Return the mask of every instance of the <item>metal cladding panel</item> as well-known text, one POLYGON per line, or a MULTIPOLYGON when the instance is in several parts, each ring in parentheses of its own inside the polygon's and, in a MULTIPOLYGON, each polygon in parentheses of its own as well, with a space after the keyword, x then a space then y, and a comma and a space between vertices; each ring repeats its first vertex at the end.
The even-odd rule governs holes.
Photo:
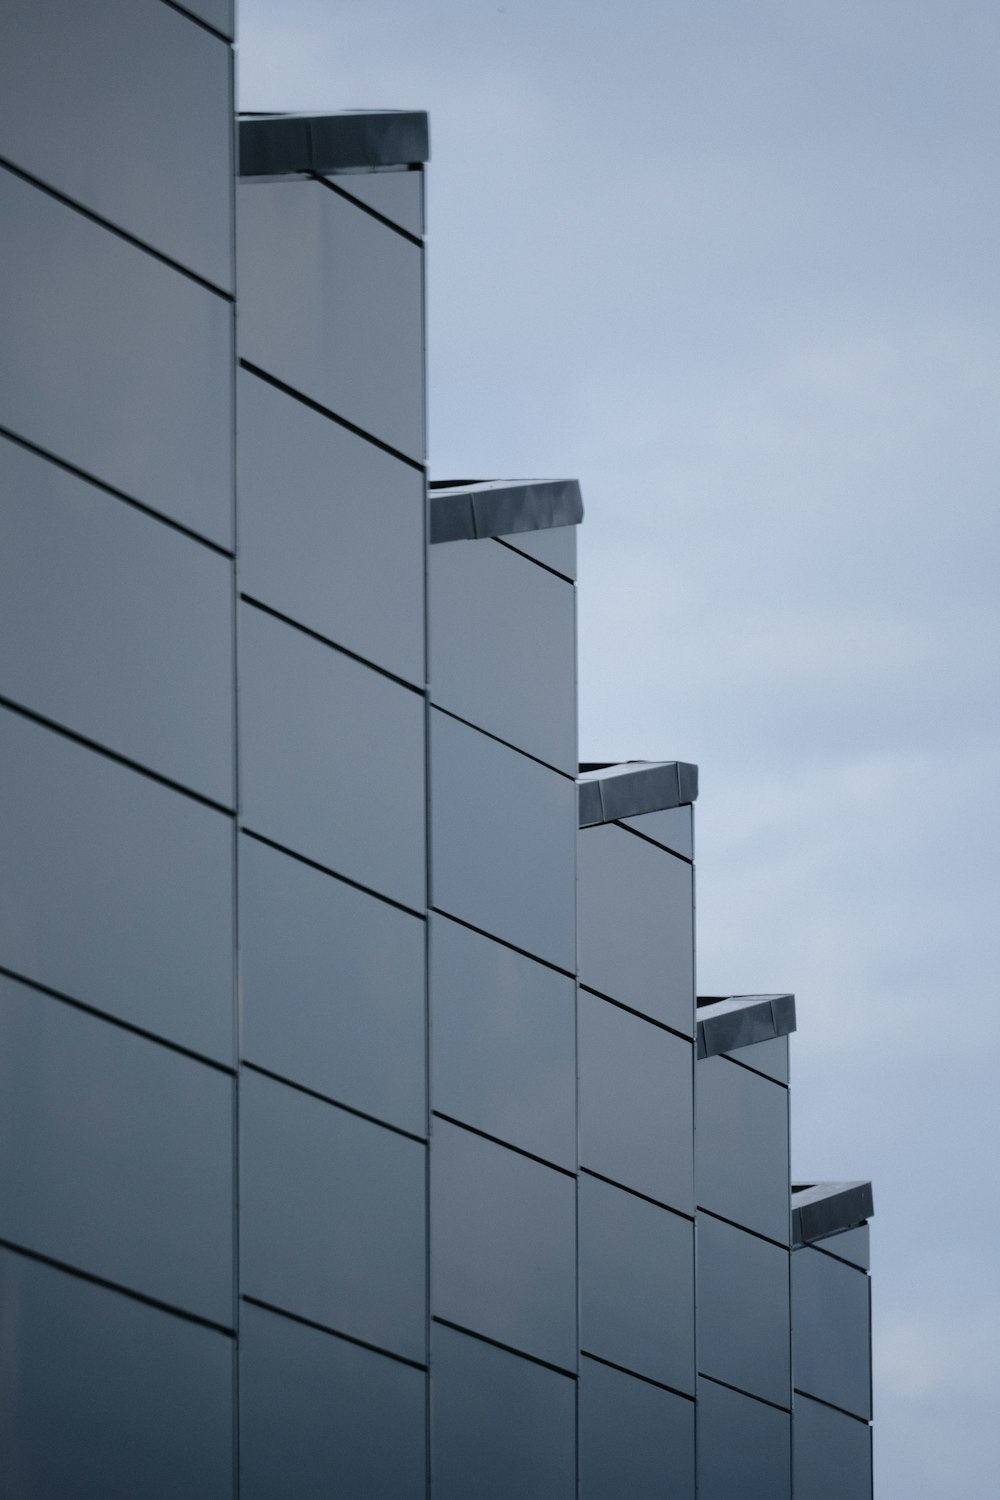
POLYGON ((173 1500, 178 1496, 208 1496, 221 1500, 233 1496, 233 1343, 231 1337, 0 1247, 0 1306, 3 1310, 4 1357, 0 1361, 0 1491, 11 1500, 63 1496, 105 1500, 173 1500))
POLYGON ((778 1500, 791 1500, 791 1419, 788 1413, 703 1379, 698 1384, 697 1462, 698 1500, 778 1500))
POLYGON ((721 1054, 725 1056, 734 1055, 736 1060, 744 1066, 787 1086, 789 1079, 789 1039, 786 1035, 748 1045, 740 1048, 737 1054, 721 1054))
POLYGON ((301 631, 246 604, 240 616, 240 768, 245 826, 363 885, 413 908, 423 908, 425 887, 424 698, 301 631))
POLYGON ((577 575, 577 525, 563 525, 533 532, 517 532, 504 535, 500 539, 515 550, 546 566, 569 580, 574 581, 577 575))
POLYGON ((0 978, 0 1027, 4 1040, 0 1069, 0 1238, 217 1323, 231 1326, 233 1307, 233 1085, 225 1074, 25 986, 0 978))
POLYGON ((240 299, 240 356, 418 464, 424 456, 423 250, 321 182, 290 179, 282 182, 242 182, 237 189, 237 258, 240 299))
POLYGON ((426 1473, 426 1376, 424 1371, 247 1303, 240 1314, 240 1493, 243 1500, 309 1500, 334 1493, 348 1496, 424 1500, 426 1473))
POLYGON ((788 1091, 781 1085, 721 1056, 701 1059, 697 1064, 696 1117, 695 1137, 698 1204, 713 1213, 787 1245, 790 1232, 788 1091))
POLYGON ((576 1186, 574 1178, 446 1122, 434 1120, 431 1159, 431 1294, 433 1315, 570 1370, 575 1370, 577 1349, 576 1300, 576 1186))
POLYGON ((576 910, 574 895, 576 789, 573 781, 436 710, 431 716, 431 803, 433 866, 432 904, 441 910, 572 973, 576 965, 576 910))
POLYGON ((864 1272, 811 1248, 796 1249, 792 1258, 792 1351, 795 1388, 868 1421, 871 1416, 871 1344, 869 1278, 864 1272))
POLYGON ((240 1083, 240 1174, 241 1292, 271 1305, 414 1361, 426 1359, 425 1148, 422 1144, 246 1069, 240 1083))
POLYGON ((688 860, 694 859, 693 827, 693 806, 687 805, 622 819, 625 826, 688 860))
POLYGON ((6 429, 221 546, 231 548, 233 511, 233 308, 230 302, 11 173, 0 169, 0 216, 5 224, 0 272, 0 318, 8 346, 21 352, 18 361, 5 361, 0 374, 0 409, 6 429))
POLYGON ((695 1403, 583 1356, 579 1364, 580 1500, 662 1500, 671 1496, 689 1500, 695 1492, 695 1403))
POLYGON ((431 693, 434 703, 573 777, 577 766, 575 592, 570 584, 495 541, 454 541, 430 548, 428 567, 430 614, 429 653, 431 693))
POLYGON ((430 996, 431 1000, 431 1085, 433 1109, 573 1171, 576 1165, 576 1040, 575 987, 572 979, 445 918, 435 915, 431 922, 430 996))
POLYGON ((233 36, 233 0, 169 0, 194 17, 228 37, 233 36))
POLYGON ((426 1131, 425 1037, 425 938, 423 921, 246 836, 240 845, 240 955, 242 998, 242 1057, 334 1100, 421 1135, 426 1131))
POLYGON ((232 819, 14 713, 0 710, 0 758, 5 768, 0 813, 0 966, 220 1062, 232 1063, 234 1046, 233 924, 233 838, 232 819))
POLYGON ((582 1350, 683 1392, 694 1392, 694 1226, 690 1221, 585 1174, 579 1179, 580 1337, 582 1350))
POLYGON ((789 1252, 708 1215, 698 1215, 698 1371, 784 1408, 791 1405, 789 1333, 789 1252))
POLYGON ((605 825, 582 829, 578 841, 579 970, 581 983, 688 1035, 694 1033, 694 945, 692 869, 688 863, 617 826, 605 825))
POLYGON ((232 570, 229 560, 15 443, 0 438, 0 694, 228 807, 234 803, 234 643, 232 570))
POLYGON ((793 1413, 793 1475, 795 1500, 872 1500, 872 1430, 870 1425, 797 1393, 793 1413))
POLYGON ((238 517, 241 591, 345 648, 422 688, 425 675, 424 624, 424 481, 421 473, 348 429, 244 370, 238 377, 238 517))
POLYGON ((580 1164, 690 1215, 694 1210, 693 1044, 581 989, 578 1004, 579 1046, 580 1164))
POLYGON ((576 1500, 576 1387, 572 1378, 444 1326, 435 1325, 432 1334, 433 1386, 431 1426, 431 1470, 434 1500, 513 1500, 576 1500))
POLYGON ((216 285, 232 289, 232 49, 157 0, 7 0, 0 12, 0 138, 5 159, 216 285))
POLYGON ((815 1248, 866 1271, 870 1270, 869 1224, 864 1224, 854 1228, 816 1240, 813 1244, 815 1248))
POLYGON ((347 172, 330 176, 330 183, 412 235, 421 237, 424 232, 424 188, 423 169, 414 169, 347 172))

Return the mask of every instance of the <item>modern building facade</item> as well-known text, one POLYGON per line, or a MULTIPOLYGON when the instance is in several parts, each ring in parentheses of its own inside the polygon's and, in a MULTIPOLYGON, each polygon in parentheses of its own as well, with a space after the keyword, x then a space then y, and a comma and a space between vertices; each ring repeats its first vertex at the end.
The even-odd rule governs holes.
POLYGON ((695 998, 693 767, 677 761, 579 766, 576 736, 575 533, 583 508, 575 481, 428 480, 425 450, 423 181, 428 121, 418 113, 232 117, 232 13, 226 0, 10 0, 0 21, 0 214, 4 223, 0 395, 0 736, 0 1493, 18 1500, 196 1497, 482 1500, 862 1500, 872 1493, 867 1183, 790 1185, 788 1038, 796 1023, 791 995, 695 998))

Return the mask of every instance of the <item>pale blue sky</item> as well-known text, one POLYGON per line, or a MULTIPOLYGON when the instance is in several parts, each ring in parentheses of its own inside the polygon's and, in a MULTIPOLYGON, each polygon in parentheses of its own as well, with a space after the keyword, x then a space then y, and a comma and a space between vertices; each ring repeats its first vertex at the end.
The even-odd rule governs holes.
POLYGON ((430 113, 429 230, 430 446, 434 474, 578 476, 588 512, 580 538, 581 751, 584 758, 686 758, 699 763, 699 988, 706 993, 793 988, 801 1028, 793 1044, 793 1161, 802 1177, 872 1177, 875 1186, 876 1496, 881 1500, 990 1495, 997 1481, 1000 1309, 996 1168, 1000 974, 998 598, 1000 446, 1000 197, 1000 11, 991 0, 532 0, 240 0, 241 107, 252 109, 426 108, 430 113))

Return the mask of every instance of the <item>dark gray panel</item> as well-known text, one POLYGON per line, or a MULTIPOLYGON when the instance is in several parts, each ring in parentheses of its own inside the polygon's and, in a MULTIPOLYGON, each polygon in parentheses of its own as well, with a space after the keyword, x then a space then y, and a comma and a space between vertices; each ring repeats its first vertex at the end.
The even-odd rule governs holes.
POLYGON ((424 702, 421 696, 288 625, 249 606, 242 607, 240 629, 240 759, 244 824, 360 883, 418 909, 424 906, 425 862, 424 765, 424 702))
POLYGON ((575 1382, 566 1376, 437 1324, 433 1330, 432 1470, 435 1500, 534 1500, 574 1500, 576 1493, 575 1430, 575 1382))
POLYGON ((429 552, 430 636, 430 679, 433 702, 574 777, 577 765, 575 598, 574 587, 507 548, 490 541, 459 541, 432 547, 429 552))
POLYGON ((576 1369, 576 1184, 573 1178, 443 1121, 434 1120, 431 1159, 432 1313, 550 1362, 576 1369))
POLYGON ((582 1349, 682 1391, 694 1391, 694 1227, 688 1220, 584 1174, 579 1181, 580 1331, 582 1349))
POLYGON ((864 1273, 816 1250, 806 1248, 795 1251, 792 1260, 792 1311, 794 1383, 796 1388, 867 1420, 871 1415, 871 1376, 869 1279, 864 1273))
POLYGON ((680 761, 630 761, 617 763, 597 762, 580 762, 579 824, 581 828, 601 823, 609 823, 693 803, 698 796, 698 766, 680 761))
POLYGON ((790 1233, 788 1092, 784 1087, 721 1056, 698 1060, 696 1079, 696 1175, 698 1204, 714 1213, 787 1245, 790 1233))
POLYGON ((817 1240, 814 1244, 815 1248, 866 1271, 870 1269, 869 1225, 865 1224, 855 1228, 817 1240))
POLYGON ((579 997, 580 1164, 690 1214, 694 1208, 694 1159, 692 1083, 693 1046, 685 1041, 581 989, 579 997))
POLYGON ((697 998, 697 1037, 699 1058, 742 1051, 750 1046, 790 1034, 796 1029, 795 996, 790 994, 720 996, 697 998))
POLYGON ((0 1492, 14 1500, 48 1500, 61 1496, 82 1500, 173 1500, 180 1496, 230 1497, 233 1493, 233 1345, 230 1337, 0 1248, 0 1312, 3 1322, 4 1356, 0 1363, 0 1492))
POLYGON ((424 476, 376 446, 250 374, 241 371, 238 383, 240 589, 333 641, 420 686, 424 684, 424 476))
POLYGON ((425 1399, 426 1374, 412 1367, 262 1309, 243 1304, 240 1329, 240 1493, 244 1500, 329 1500, 330 1495, 424 1500, 426 1472, 425 1399))
POLYGON ((872 1431, 869 1425, 797 1394, 793 1413, 793 1468, 795 1500, 872 1500, 872 1431))
POLYGON ((242 1055, 248 1060, 353 1107, 416 1133, 426 1132, 425 1025, 425 935, 422 921, 244 836, 240 852, 242 1055))
POLYGON ((331 114, 242 115, 239 120, 240 176, 270 178, 291 174, 332 174, 345 170, 419 164, 428 160, 428 118, 426 112, 399 110, 348 110, 331 114))
POLYGON ((584 1357, 580 1360, 579 1414, 580 1446, 580 1500, 664 1500, 671 1496, 686 1500, 695 1494, 695 1403, 584 1357))
POLYGON ((697 1455, 699 1500, 777 1500, 791 1500, 790 1415, 709 1381, 698 1381, 697 1455))
POLYGON ((578 846, 578 906, 580 982, 690 1035, 694 1032, 693 894, 691 865, 618 827, 607 825, 581 831, 578 846))
POLYGON ((237 187, 237 253, 240 294, 240 356, 416 461, 424 456, 423 250, 321 183, 289 180, 284 182, 242 183, 237 187))
POLYGON ((694 859, 693 834, 693 807, 688 805, 623 819, 625 826, 660 844, 664 847, 688 859, 694 859))
POLYGON ((577 575, 577 525, 566 525, 535 532, 522 532, 506 535, 501 539, 516 550, 571 580, 575 580, 577 575))
POLYGON ((232 102, 230 49, 155 0, 9 0, 0 10, 0 138, 5 158, 226 290, 232 287, 232 102))
POLYGON ((787 1085, 789 1080, 789 1037, 783 1036, 741 1047, 738 1053, 738 1060, 741 1064, 777 1081, 787 1085))
POLYGON ((575 967, 575 909, 573 884, 576 795, 574 782, 437 711, 431 715, 431 792, 434 905, 572 972, 575 967))
POLYGON ((330 180, 334 185, 413 235, 422 236, 424 232, 424 187, 422 170, 390 170, 374 172, 350 172, 331 177, 330 180))
POLYGON ((233 1131, 232 1079, 226 1075, 25 986, 0 978, 0 1025, 4 1040, 0 1056, 0 1237, 225 1325, 232 1323, 233 1131))
POLYGON ((572 1170, 576 1165, 576 1104, 575 987, 571 979, 444 918, 433 917, 431 929, 431 991, 432 1107, 572 1170))
POLYGON ((793 1244, 799 1246, 863 1225, 873 1214, 872 1184, 865 1181, 825 1181, 811 1184, 793 1183, 791 1203, 793 1244))
POLYGON ((230 38, 233 34, 233 0, 169 0, 169 3, 177 4, 184 10, 230 38))
POLYGON ((583 505, 578 481, 561 479, 467 480, 431 480, 430 539, 432 544, 461 539, 498 538, 576 525, 583 519, 583 505))
POLYGON ((240 1084, 241 1176, 241 1291, 303 1317, 415 1360, 425 1359, 425 1147, 419 1143, 245 1069, 240 1084))
POLYGON ((0 693, 222 803, 233 803, 233 582, 229 560, 18 445, 0 438, 0 693))
POLYGON ((5 227, 0 278, 0 317, 8 347, 18 351, 18 359, 4 361, 0 389, 4 425, 26 439, 221 545, 232 545, 233 312, 231 303, 6 171, 0 171, 0 215, 5 227))
POLYGON ((698 1359, 700 1372, 782 1406, 790 1406, 789 1297, 789 1252, 705 1214, 698 1217, 698 1359))
POLYGON ((0 965, 217 1060, 233 1061, 233 838, 230 818, 11 712, 0 711, 0 758, 5 770, 0 808, 0 965))

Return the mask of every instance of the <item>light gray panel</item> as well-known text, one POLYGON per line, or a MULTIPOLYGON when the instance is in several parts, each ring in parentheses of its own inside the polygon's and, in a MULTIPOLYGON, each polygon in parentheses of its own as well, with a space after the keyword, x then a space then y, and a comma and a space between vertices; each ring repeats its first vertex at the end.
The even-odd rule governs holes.
POLYGON ((803 1247, 792 1256, 792 1312, 794 1385, 798 1389, 867 1420, 871 1415, 871 1344, 869 1279, 862 1271, 815 1250, 803 1247))
POLYGON ((872 1500, 872 1429, 868 1424, 798 1394, 795 1399, 793 1419, 793 1468, 795 1500, 872 1500))
POLYGON ((376 446, 245 371, 238 381, 240 589, 338 644, 423 687, 424 680, 424 476, 376 446))
POLYGON ((571 972, 575 967, 574 865, 576 821, 576 790, 574 782, 437 711, 431 715, 431 799, 433 851, 433 905, 571 972))
POLYGON ((625 826, 658 843, 664 847, 690 860, 694 858, 693 837, 693 807, 688 805, 640 815, 622 820, 625 826))
POLYGON ((0 438, 0 694, 230 807, 233 802, 233 577, 229 560, 14 443, 0 438))
POLYGON ((424 232, 424 193, 423 170, 419 169, 343 173, 329 177, 331 183, 413 235, 422 236, 424 232))
POLYGON ((431 1079, 433 1108, 574 1171, 576 1166, 576 1054, 575 987, 571 979, 443 917, 434 916, 431 928, 431 1079))
POLYGON ((220 287, 232 288, 232 97, 230 48, 155 0, 8 0, 0 10, 0 138, 5 158, 220 287))
POLYGON ((601 1364, 584 1356, 579 1363, 579 1410, 580 1492, 581 1500, 691 1500, 695 1484, 695 1403, 601 1364))
POLYGON ((789 1079, 789 1036, 781 1036, 739 1048, 737 1052, 722 1055, 732 1057, 744 1066, 752 1069, 787 1086, 789 1079))
POLYGON ((530 532, 522 532, 504 536, 502 540, 518 551, 571 580, 575 580, 577 575, 577 525, 556 527, 530 532))
POLYGON ((685 1041, 581 989, 578 1002, 579 1044, 580 1164, 690 1215, 694 1208, 694 1117, 692 1093, 693 1046, 685 1041))
POLYGON ((244 1500, 328 1500, 331 1495, 409 1500, 424 1500, 426 1468, 425 1411, 425 1372, 246 1303, 240 1315, 240 1491, 244 1500))
POLYGON ((691 1036, 694 1027, 693 891, 691 865, 614 825, 601 825, 581 830, 578 843, 578 906, 580 979, 582 983, 691 1036))
POLYGON ((0 977, 0 1237, 227 1326, 232 1323, 233 1193, 233 1090, 230 1076, 25 986, 0 977))
POLYGON ((233 1495, 233 1343, 229 1336, 0 1248, 0 1294, 4 1355, 0 1362, 0 1493, 17 1500, 138 1500, 176 1500, 179 1495, 224 1500, 233 1495))
POLYGON ((698 1385, 697 1440, 698 1500, 791 1500, 791 1417, 785 1412, 703 1379, 698 1385))
POLYGON ((243 817, 246 826, 364 885, 412 907, 423 908, 425 883, 424 698, 289 625, 249 606, 242 607, 240 629, 240 761, 243 817))
POLYGON ((240 1158, 241 1292, 323 1325, 419 1362, 426 1357, 425 1148, 422 1144, 246 1069, 240 1083, 240 1158))
POLYGON ((0 408, 6 428, 222 546, 232 546, 233 304, 8 172, 0 171, 0 217, 4 224, 0 270, 0 317, 7 347, 19 356, 4 361, 0 375, 0 408))
POLYGON ((0 813, 0 965, 223 1063, 233 1060, 233 832, 230 818, 11 712, 0 711, 0 761, 4 766, 0 813))
POLYGON ((788 1091, 780 1085, 721 1056, 700 1059, 697 1064, 696 1180, 699 1206, 786 1245, 790 1238, 790 1212, 788 1091))
POLYGON ((424 457, 423 250, 319 182, 303 180, 282 182, 242 182, 237 189, 237 259, 240 290, 240 356, 417 462, 424 457))
POLYGON ((433 702, 574 777, 577 769, 575 597, 573 586, 495 542, 481 540, 444 543, 429 549, 430 636, 430 677, 433 702))
POLYGON ((343 1103, 417 1133, 425 1133, 425 937, 423 921, 245 836, 241 841, 239 890, 241 909, 242 1054, 248 1060, 343 1103))
POLYGON ((574 1178, 441 1120, 434 1120, 431 1157, 432 1314, 574 1371, 576 1363, 576 1186, 574 1178))
POLYGON ((790 1407, 789 1292, 789 1252, 707 1215, 698 1215, 698 1371, 777 1405, 790 1407))
POLYGON ((815 1247, 846 1262, 866 1271, 870 1269, 869 1224, 864 1224, 855 1228, 815 1241, 815 1247))

